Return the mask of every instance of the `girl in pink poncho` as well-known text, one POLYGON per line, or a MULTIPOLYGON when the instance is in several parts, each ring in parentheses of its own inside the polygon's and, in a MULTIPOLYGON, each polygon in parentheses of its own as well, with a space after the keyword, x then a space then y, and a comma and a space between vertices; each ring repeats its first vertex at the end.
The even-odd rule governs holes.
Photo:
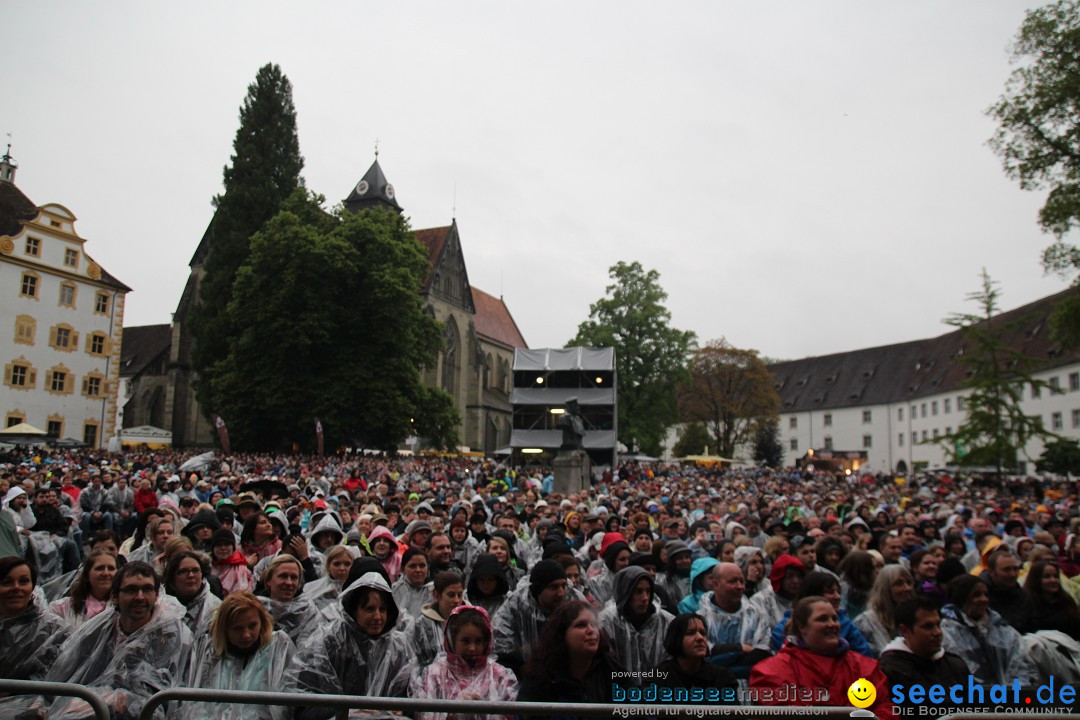
MULTIPOLYGON (((453 609, 446 624, 444 635, 444 651, 412 682, 411 695, 416 698, 458 700, 480 700, 490 702, 506 702, 515 700, 518 692, 518 684, 513 672, 491 660, 492 635, 489 617, 483 609, 476 606, 464 605, 453 609)), ((417 720, 445 720, 446 715, 437 713, 417 713, 417 720)), ((487 715, 454 714, 460 720, 481 720, 492 717, 487 715)))

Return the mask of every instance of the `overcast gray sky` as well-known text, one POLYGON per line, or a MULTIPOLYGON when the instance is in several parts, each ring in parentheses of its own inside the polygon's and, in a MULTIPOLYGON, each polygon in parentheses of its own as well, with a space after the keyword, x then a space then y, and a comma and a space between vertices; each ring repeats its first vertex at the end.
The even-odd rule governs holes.
POLYGON ((994 127, 983 111, 1000 95, 1009 70, 1008 46, 1031 3, 970 0, 947 2, 449 2, 16 2, 4 2, 5 35, 0 53, 0 130, 13 131, 18 185, 36 203, 59 202, 75 212, 90 255, 130 287, 125 325, 169 322, 187 277, 187 264, 210 218, 247 86, 262 63, 277 62, 292 81, 307 185, 334 203, 344 198, 371 163, 377 137, 382 164, 415 228, 446 225, 456 212, 472 285, 504 298, 532 347, 564 345, 607 286, 609 265, 636 260, 660 272, 675 326, 785 359, 940 335, 944 315, 965 309, 983 266, 1001 283, 1006 310, 1065 288, 1064 280, 1044 276, 1038 257, 1049 240, 1035 225, 1043 194, 1020 191, 985 144, 994 127))

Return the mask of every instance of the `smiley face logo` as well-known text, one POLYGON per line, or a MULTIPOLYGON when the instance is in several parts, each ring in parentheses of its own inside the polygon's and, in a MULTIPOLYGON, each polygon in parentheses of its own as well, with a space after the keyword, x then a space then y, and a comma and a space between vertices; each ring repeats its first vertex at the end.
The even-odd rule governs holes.
POLYGON ((864 709, 872 705, 876 699, 876 689, 874 685, 864 678, 860 678, 849 687, 847 694, 850 703, 855 707, 864 709))

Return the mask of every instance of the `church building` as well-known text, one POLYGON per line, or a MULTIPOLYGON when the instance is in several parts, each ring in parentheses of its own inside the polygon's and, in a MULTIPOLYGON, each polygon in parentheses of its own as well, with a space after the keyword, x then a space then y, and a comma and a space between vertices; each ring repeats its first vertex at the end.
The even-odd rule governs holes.
MULTIPOLYGON (((424 383, 450 393, 460 414, 459 437, 465 449, 489 453, 509 446, 512 416, 510 401, 511 367, 515 350, 528 347, 504 301, 470 285, 457 222, 453 218, 448 226, 416 230, 415 235, 427 251, 429 269, 421 289, 427 310, 446 327, 444 349, 433 366, 424 369, 424 383)), ((213 235, 212 219, 190 262, 190 273, 171 325, 125 328, 125 349, 130 335, 133 356, 122 361, 129 384, 123 419, 124 428, 142 425, 161 418, 164 428, 172 431, 173 443, 177 447, 213 446, 213 427, 195 398, 191 357, 193 337, 189 324, 213 235)), ((404 212, 377 159, 343 201, 346 209, 353 212, 376 206, 404 212)))

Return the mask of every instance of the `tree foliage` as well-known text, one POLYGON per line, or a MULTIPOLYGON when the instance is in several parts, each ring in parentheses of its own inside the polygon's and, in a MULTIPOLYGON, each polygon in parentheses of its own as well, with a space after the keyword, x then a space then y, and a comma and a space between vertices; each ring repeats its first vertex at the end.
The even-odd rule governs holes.
POLYGON ((758 425, 754 445, 754 460, 761 465, 771 468, 780 468, 783 464, 785 453, 780 432, 779 419, 775 417, 758 425))
POLYGON ((1072 439, 1058 438, 1047 443, 1042 454, 1036 464, 1037 470, 1044 472, 1050 472, 1063 475, 1067 474, 1080 475, 1080 442, 1072 439))
POLYGON ((417 428, 440 433, 436 444, 456 445, 457 414, 445 393, 422 386, 419 368, 434 361, 443 339, 438 322, 425 311, 419 290, 427 268, 426 254, 401 216, 379 208, 333 216, 321 211, 321 198, 298 189, 274 218, 252 238, 250 256, 239 270, 225 321, 239 330, 225 341, 224 357, 213 366, 211 390, 239 448, 270 449, 313 444, 312 417, 321 418, 329 447, 345 443, 390 450, 417 428))
POLYGON ((213 198, 216 211, 209 230, 210 243, 191 323, 194 335, 192 362, 197 375, 197 391, 203 408, 223 414, 220 398, 214 394, 216 368, 224 358, 228 344, 224 339, 234 337, 240 326, 231 325, 229 309, 239 269, 249 260, 252 238, 280 209, 282 205, 303 182, 300 176, 304 161, 300 154, 291 84, 277 64, 268 64, 259 69, 254 82, 248 88, 240 113, 240 124, 234 140, 231 162, 223 171, 224 193, 213 198))
MULTIPOLYGON (((1013 44, 1012 59, 1015 68, 1008 79, 1004 93, 988 112, 1000 125, 988 143, 1002 160, 1005 172, 1025 190, 1050 190, 1039 215, 1039 225, 1057 238, 1042 254, 1046 270, 1067 276, 1080 273, 1080 249, 1062 239, 1080 222, 1080 1, 1060 0, 1053 4, 1028 11, 1013 44)), ((1080 291, 1060 303, 1051 323, 1056 338, 1072 346, 1080 343, 1080 291)))
POLYGON ((776 416, 779 408, 779 397, 774 387, 775 380, 756 351, 735 348, 722 338, 710 342, 692 355, 689 365, 689 376, 680 393, 681 416, 685 419, 703 422, 715 440, 720 455, 733 458, 737 447, 752 443, 755 439, 758 427, 776 416))
POLYGON ((967 367, 969 376, 965 386, 971 391, 966 399, 966 416, 962 425, 954 432, 940 437, 939 443, 954 450, 954 460, 964 465, 993 465, 1000 472, 1015 465, 1018 455, 1032 438, 1053 436, 1043 429, 1040 418, 1026 416, 1021 406, 1024 390, 1029 387, 1044 388, 1048 384, 1031 376, 1032 359, 1012 347, 1007 339, 1008 326, 997 316, 999 292, 994 282, 983 269, 981 289, 967 297, 978 305, 978 313, 955 314, 946 319, 947 324, 960 328, 966 344, 964 354, 957 360, 967 367))
POLYGON ((668 296, 659 283, 659 273, 654 270, 646 271, 639 262, 620 262, 608 269, 612 283, 606 287, 605 296, 590 306, 589 320, 581 323, 569 346, 613 347, 616 352, 618 387, 618 439, 632 451, 640 450, 651 455, 659 455, 666 428, 675 422, 677 415, 677 388, 685 373, 686 358, 696 343, 695 333, 670 327, 671 316, 664 304, 668 296))
POLYGON ((685 457, 689 455, 710 454, 715 448, 714 442, 702 422, 692 422, 684 425, 672 450, 672 454, 676 457, 685 457))

